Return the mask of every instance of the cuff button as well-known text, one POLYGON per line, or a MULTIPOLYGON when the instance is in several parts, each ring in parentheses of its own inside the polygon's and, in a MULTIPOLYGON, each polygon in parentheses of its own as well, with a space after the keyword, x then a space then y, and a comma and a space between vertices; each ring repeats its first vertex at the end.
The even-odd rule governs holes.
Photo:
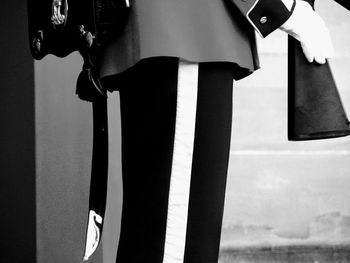
POLYGON ((267 18, 268 17, 264 16, 262 17, 261 17, 259 21, 261 25, 262 24, 265 24, 267 22, 267 18))

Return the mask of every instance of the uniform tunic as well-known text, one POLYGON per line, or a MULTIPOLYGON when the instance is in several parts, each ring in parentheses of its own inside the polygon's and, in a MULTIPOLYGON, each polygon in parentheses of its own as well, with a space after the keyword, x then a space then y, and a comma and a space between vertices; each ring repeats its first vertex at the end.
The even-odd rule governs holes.
POLYGON ((134 65, 142 59, 161 56, 176 57, 195 62, 231 62, 235 64, 236 80, 249 74, 259 67, 255 39, 254 29, 234 4, 230 1, 218 0, 137 0, 131 2, 131 9, 127 24, 123 31, 115 34, 103 50, 100 72, 101 77, 119 73, 134 65))

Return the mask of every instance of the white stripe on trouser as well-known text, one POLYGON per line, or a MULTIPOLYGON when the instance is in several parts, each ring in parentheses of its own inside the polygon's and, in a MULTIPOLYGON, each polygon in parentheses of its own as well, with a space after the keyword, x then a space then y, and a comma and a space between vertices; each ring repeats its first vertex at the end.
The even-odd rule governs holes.
POLYGON ((165 242, 163 263, 177 263, 183 262, 185 246, 189 198, 190 189, 191 173, 193 150, 196 115, 196 111, 198 83, 198 64, 181 61, 179 63, 178 75, 177 104, 173 157, 170 184, 167 221, 165 242))

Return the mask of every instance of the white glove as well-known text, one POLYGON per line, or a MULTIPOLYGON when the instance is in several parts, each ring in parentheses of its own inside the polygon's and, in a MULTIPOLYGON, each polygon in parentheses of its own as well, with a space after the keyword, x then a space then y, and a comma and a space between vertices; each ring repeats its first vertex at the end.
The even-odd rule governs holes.
POLYGON ((329 32, 326 27, 324 22, 320 16, 313 10, 310 4, 304 1, 300 0, 296 0, 296 5, 294 10, 292 14, 288 20, 280 27, 280 29, 292 36, 299 41, 300 41, 304 55, 310 63, 314 61, 320 64, 324 64, 327 58, 333 57, 333 47, 329 32))

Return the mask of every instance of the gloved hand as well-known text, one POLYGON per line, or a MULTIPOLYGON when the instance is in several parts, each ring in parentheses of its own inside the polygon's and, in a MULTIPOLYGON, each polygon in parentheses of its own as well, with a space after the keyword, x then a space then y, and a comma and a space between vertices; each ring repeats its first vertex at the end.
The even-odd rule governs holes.
POLYGON ((320 64, 324 64, 327 58, 333 57, 333 47, 329 32, 328 31, 323 20, 312 8, 310 4, 304 1, 300 0, 296 0, 296 5, 294 10, 292 14, 288 20, 280 27, 281 30, 287 33, 292 36, 300 42, 305 56, 310 63, 314 61, 320 64))

